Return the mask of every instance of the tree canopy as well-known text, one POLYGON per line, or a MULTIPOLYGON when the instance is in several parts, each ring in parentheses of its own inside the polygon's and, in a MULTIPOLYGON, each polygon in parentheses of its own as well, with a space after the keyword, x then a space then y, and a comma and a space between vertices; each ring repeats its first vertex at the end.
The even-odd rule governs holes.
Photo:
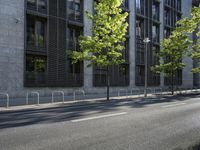
POLYGON ((124 49, 123 43, 126 39, 125 36, 127 32, 128 23, 126 21, 128 14, 127 12, 123 12, 123 11, 120 7, 122 3, 122 0, 100 0, 102 1, 95 2, 94 5, 94 15, 90 14, 87 11, 86 13, 89 19, 91 19, 93 23, 92 32, 92 36, 81 36, 79 42, 80 42, 80 46, 82 51, 75 51, 72 53, 73 63, 76 63, 81 60, 81 61, 85 60, 89 62, 89 66, 97 65, 96 66, 104 67, 113 65, 117 65, 123 63, 124 61, 122 58, 122 52, 124 49))
MULTIPOLYGON (((176 69, 181 69, 185 67, 185 65, 182 61, 183 56, 188 56, 188 54, 194 59, 200 59, 200 38, 199 40, 200 34, 200 8, 198 7, 194 7, 191 13, 191 17, 187 18, 184 18, 177 22, 177 27, 168 38, 164 39, 161 43, 162 48, 159 54, 160 57, 168 61, 161 61, 160 65, 157 65, 152 68, 154 72, 158 73, 163 72, 167 75, 171 72, 178 70, 176 69), (193 42, 191 38, 192 32, 194 36, 195 33, 198 41, 194 42, 193 42)), ((193 71, 199 71, 200 73, 200 68, 194 68, 193 71)))

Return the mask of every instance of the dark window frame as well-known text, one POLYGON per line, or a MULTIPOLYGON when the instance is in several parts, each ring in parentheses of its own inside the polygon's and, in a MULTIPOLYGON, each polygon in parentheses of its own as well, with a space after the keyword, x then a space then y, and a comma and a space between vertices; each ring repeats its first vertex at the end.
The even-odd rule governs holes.
POLYGON ((32 5, 31 2, 29 2, 29 0, 26 0, 26 5, 28 10, 31 10, 36 11, 42 13, 47 13, 48 7, 48 0, 30 0, 31 1, 33 1, 32 5), (41 7, 43 6, 39 5, 40 3, 40 1, 43 1, 44 5, 44 8, 41 7))
POLYGON ((83 15, 84 17, 83 13, 84 15, 83 8, 83 0, 80 0, 80 3, 76 3, 76 0, 68 0, 67 1, 67 10, 68 18, 71 22, 72 21, 83 23, 83 15), (78 4, 80 9, 78 10, 76 10, 76 6, 78 6, 78 4), (70 2, 70 1, 71 1, 71 5, 70 2), (78 16, 80 17, 77 17, 78 16))
POLYGON ((46 53, 47 51, 47 20, 44 18, 42 18, 30 15, 27 15, 26 28, 26 50, 29 51, 37 51, 46 53), (38 29, 39 27, 37 23, 41 22, 44 26, 42 27, 44 28, 43 31, 44 32, 43 41, 44 42, 43 45, 45 46, 38 46, 40 45, 39 42, 39 37, 38 33, 39 29, 38 29), (28 28, 29 22, 34 24, 34 28, 32 30, 34 32, 33 34, 29 36, 28 31, 29 30, 31 30, 31 29, 28 28), (32 40, 33 44, 29 44, 28 37, 29 39, 29 37, 35 39, 33 42, 32 40))

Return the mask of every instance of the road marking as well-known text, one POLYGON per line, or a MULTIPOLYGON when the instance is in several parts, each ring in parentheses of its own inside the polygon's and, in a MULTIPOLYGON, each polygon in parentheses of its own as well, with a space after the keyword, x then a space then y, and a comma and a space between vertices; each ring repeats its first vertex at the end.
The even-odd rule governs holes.
POLYGON ((160 107, 164 108, 172 107, 184 105, 187 103, 176 103, 178 104, 174 104, 162 106, 160 107))
POLYGON ((128 113, 126 112, 123 112, 119 113, 105 115, 97 116, 85 118, 72 120, 70 121, 75 123, 76 122, 78 122, 87 121, 97 119, 105 118, 117 116, 124 115, 128 113))

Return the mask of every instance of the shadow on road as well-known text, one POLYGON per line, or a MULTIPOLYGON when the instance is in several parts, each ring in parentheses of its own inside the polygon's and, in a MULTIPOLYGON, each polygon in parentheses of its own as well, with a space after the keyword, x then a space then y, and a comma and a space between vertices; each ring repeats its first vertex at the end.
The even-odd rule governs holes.
POLYGON ((196 144, 193 146, 189 146, 191 147, 184 149, 186 148, 182 149, 184 148, 178 148, 174 150, 200 150, 200 143, 196 144))
POLYGON ((107 101, 97 102, 92 104, 90 103, 77 104, 65 105, 61 104, 55 107, 51 108, 43 108, 22 110, 12 111, 4 111, 0 112, 0 129, 3 129, 15 127, 19 127, 37 124, 46 123, 51 123, 62 122, 83 117, 88 115, 88 113, 93 111, 96 113, 103 113, 107 112, 116 111, 120 109, 120 106, 125 106, 133 108, 143 108, 148 105, 151 104, 162 103, 167 102, 182 101, 186 100, 189 98, 194 98, 199 96, 197 95, 189 95, 185 96, 169 96, 152 98, 142 99, 144 98, 139 99, 135 99, 134 101, 131 99, 125 101, 117 100, 112 100, 108 102, 107 101))

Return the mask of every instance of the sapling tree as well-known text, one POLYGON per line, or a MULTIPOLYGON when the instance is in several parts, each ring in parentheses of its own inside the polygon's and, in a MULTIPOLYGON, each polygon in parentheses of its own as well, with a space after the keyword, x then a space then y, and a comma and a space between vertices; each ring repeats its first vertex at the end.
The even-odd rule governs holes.
MULTIPOLYGON (((200 38, 199 40, 200 34, 200 8, 198 7, 194 7, 191 13, 191 17, 188 18, 184 18, 177 22, 177 27, 168 38, 164 39, 161 43, 162 48, 159 54, 159 56, 164 61, 161 61, 159 65, 152 67, 153 72, 159 73, 163 72, 165 76, 171 77, 171 91, 173 95, 174 93, 174 80, 175 72, 179 69, 183 69, 186 65, 182 62, 182 58, 186 56, 191 56, 191 58, 196 59, 198 62, 200 59, 200 38), (196 43, 192 42, 191 37, 192 33, 196 33, 197 40, 196 43), (198 32, 193 32, 196 30, 198 32)), ((191 70, 194 72, 200 72, 200 68, 198 67, 191 70)))
POLYGON ((170 77, 171 79, 171 90, 172 96, 174 93, 174 77, 176 73, 179 69, 183 69, 185 66, 185 65, 182 61, 182 57, 186 55, 192 40, 188 39, 188 36, 180 33, 181 32, 174 31, 170 37, 166 39, 163 40, 161 44, 162 48, 158 55, 162 60, 159 65, 154 65, 156 66, 152 67, 152 70, 157 73, 161 73, 161 72, 165 75, 163 76, 170 77))
POLYGON ((85 13, 88 17, 93 23, 93 27, 91 28, 92 34, 91 36, 81 36, 79 40, 81 51, 73 51, 71 55, 72 57, 73 63, 77 63, 79 61, 88 61, 88 67, 94 67, 94 66, 106 68, 107 72, 107 100, 109 100, 110 75, 109 70, 110 66, 123 64, 122 63, 125 61, 122 56, 122 51, 126 48, 122 45, 124 41, 125 43, 128 24, 126 20, 128 13, 123 11, 120 6, 124 0, 100 0, 94 3, 94 13, 93 15, 87 12, 85 13))

